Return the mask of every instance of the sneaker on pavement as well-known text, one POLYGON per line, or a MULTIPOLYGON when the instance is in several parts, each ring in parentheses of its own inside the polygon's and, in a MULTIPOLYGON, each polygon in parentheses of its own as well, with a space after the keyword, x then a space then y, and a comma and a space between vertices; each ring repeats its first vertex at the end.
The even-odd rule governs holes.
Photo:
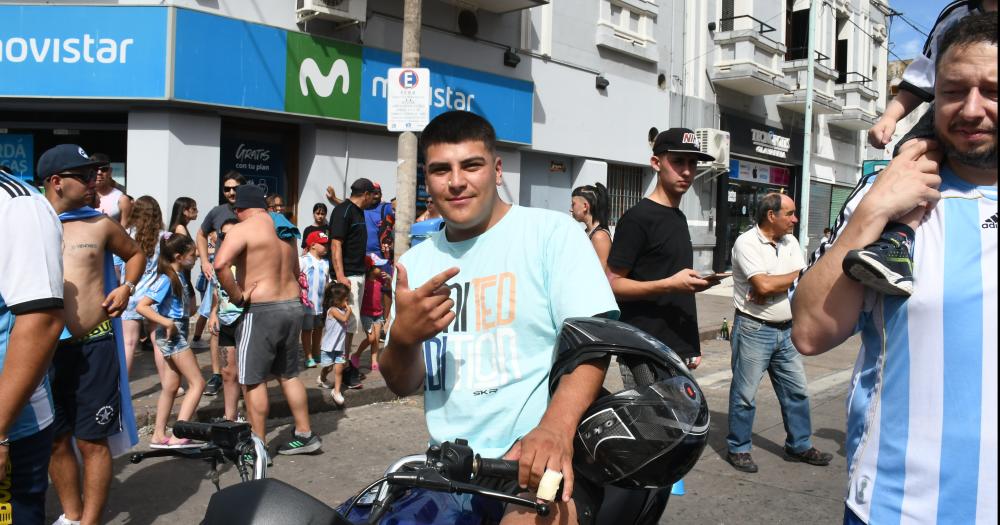
POLYGON ((885 232, 878 240, 862 249, 849 251, 843 261, 843 271, 849 277, 878 292, 889 295, 910 296, 913 292, 912 262, 906 236, 895 232, 885 232))
POLYGON ((735 469, 743 472, 752 473, 758 472, 758 466, 753 460, 751 454, 748 452, 738 452, 734 453, 730 452, 726 455, 726 459, 735 469))
POLYGON ((331 395, 335 403, 340 407, 344 406, 346 401, 342 394, 338 392, 332 392, 331 395))
POLYGON ((213 396, 217 395, 220 390, 222 386, 222 380, 221 375, 217 374, 213 374, 211 378, 206 382, 206 386, 204 391, 204 395, 209 396, 213 396))
POLYGON ((81 521, 70 520, 65 517, 65 514, 61 514, 52 525, 80 525, 81 521))
POLYGON ((320 450, 321 446, 321 440, 318 435, 312 433, 307 437, 295 433, 291 440, 282 445, 278 450, 278 454, 285 455, 307 454, 320 450))
POLYGON ((319 388, 328 390, 333 388, 333 385, 330 384, 324 381, 319 377, 317 377, 317 385, 319 388))
POLYGON ((817 466, 827 466, 833 458, 833 454, 829 453, 825 453, 820 451, 814 447, 812 447, 802 452, 795 452, 786 446, 784 450, 787 460, 798 462, 802 462, 817 466))
POLYGON ((308 358, 310 359, 307 359, 306 364, 305 363, 306 368, 315 368, 317 365, 316 361, 312 358, 308 358))

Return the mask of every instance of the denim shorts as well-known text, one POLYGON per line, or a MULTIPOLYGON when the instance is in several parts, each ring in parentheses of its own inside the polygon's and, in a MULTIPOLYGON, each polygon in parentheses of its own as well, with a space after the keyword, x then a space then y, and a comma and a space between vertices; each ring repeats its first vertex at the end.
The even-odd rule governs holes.
POLYGON ((155 331, 155 337, 156 343, 162 355, 166 358, 168 358, 182 351, 189 349, 188 335, 189 329, 189 318, 184 318, 180 319, 174 319, 173 321, 177 330, 176 334, 168 341, 166 331, 163 327, 158 326, 155 331))
POLYGON ((366 333, 370 333, 372 329, 375 324, 383 324, 384 320, 382 316, 372 316, 362 315, 361 318, 362 325, 366 333))
POLYGON ((346 361, 343 349, 330 351, 320 351, 320 366, 325 367, 337 364, 345 364, 346 361))

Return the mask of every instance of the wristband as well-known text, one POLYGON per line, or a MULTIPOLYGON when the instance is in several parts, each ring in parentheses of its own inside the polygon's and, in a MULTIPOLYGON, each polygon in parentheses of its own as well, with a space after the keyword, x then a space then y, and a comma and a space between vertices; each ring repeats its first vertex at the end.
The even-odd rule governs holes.
POLYGON ((0 439, 0 446, 7 447, 9 448, 10 446, 10 442, 9 438, 2 438, 4 439, 0 439))
POLYGON ((129 288, 130 294, 131 296, 135 293, 136 286, 135 284, 127 280, 123 282, 123 285, 127 286, 129 288))

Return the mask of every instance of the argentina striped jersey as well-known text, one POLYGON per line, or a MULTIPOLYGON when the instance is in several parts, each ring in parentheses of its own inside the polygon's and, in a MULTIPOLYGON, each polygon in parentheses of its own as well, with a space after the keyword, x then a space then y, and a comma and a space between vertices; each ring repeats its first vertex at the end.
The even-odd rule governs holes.
MULTIPOLYGON (((915 232, 914 257, 915 294, 908 298, 869 294, 859 324, 862 342, 847 401, 848 507, 866 523, 997 523, 997 187, 973 186, 942 167, 941 200, 915 232)), ((833 243, 875 179, 871 176, 863 180, 845 206, 829 243, 833 243)), ((828 245, 819 247, 812 262, 825 251, 828 245)))

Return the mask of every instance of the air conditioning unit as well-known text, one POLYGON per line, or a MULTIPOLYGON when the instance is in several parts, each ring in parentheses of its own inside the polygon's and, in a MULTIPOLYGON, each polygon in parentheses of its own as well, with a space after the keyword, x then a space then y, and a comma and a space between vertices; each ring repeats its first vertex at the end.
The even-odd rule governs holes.
POLYGON ((729 132, 710 128, 699 128, 695 132, 700 144, 701 151, 716 158, 714 162, 703 164, 711 164, 713 167, 727 169, 729 165, 730 147, 730 136, 729 132))
POLYGON ((296 0, 296 14, 298 22, 304 22, 314 19, 323 19, 338 22, 362 22, 366 21, 367 0, 296 0))

